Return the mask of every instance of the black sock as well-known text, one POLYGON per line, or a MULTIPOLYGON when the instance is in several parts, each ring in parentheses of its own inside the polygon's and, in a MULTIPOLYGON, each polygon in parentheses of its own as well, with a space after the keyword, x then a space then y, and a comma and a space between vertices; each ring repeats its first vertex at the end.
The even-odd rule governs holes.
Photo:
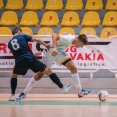
POLYGON ((64 87, 63 86, 63 85, 60 81, 60 80, 56 74, 55 73, 51 73, 53 74, 49 75, 50 79, 60 88, 64 87))
POLYGON ((16 86, 17 88, 17 78, 11 78, 11 93, 14 94, 15 94, 16 86))

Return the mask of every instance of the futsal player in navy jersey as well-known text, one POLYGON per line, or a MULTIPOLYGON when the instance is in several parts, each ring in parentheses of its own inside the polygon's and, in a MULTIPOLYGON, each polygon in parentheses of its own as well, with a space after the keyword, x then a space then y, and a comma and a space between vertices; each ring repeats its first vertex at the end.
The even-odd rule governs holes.
MULTIPOLYGON (((11 96, 9 100, 10 101, 15 101, 15 92, 17 85, 17 79, 18 75, 25 75, 29 69, 33 71, 35 73, 41 72, 49 76, 52 81, 60 88, 63 90, 67 91, 66 92, 70 89, 72 85, 67 86, 69 87, 63 86, 63 85, 60 81, 56 74, 52 72, 49 68, 45 67, 47 66, 41 62, 37 60, 36 59, 33 54, 28 45, 28 42, 32 42, 34 41, 45 46, 48 50, 50 48, 49 44, 44 43, 46 42, 41 41, 41 39, 34 37, 29 36, 22 33, 22 31, 19 27, 15 27, 12 31, 13 37, 8 43, 8 47, 12 52, 15 59, 15 65, 12 71, 11 78, 11 96)), ((33 78, 37 76, 36 74, 33 78)))

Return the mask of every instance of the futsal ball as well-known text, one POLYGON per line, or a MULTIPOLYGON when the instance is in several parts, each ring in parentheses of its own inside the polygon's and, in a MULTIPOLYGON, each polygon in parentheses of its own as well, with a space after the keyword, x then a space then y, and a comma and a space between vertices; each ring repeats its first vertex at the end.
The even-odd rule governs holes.
POLYGON ((100 101, 106 101, 108 97, 108 92, 104 90, 102 90, 98 93, 98 97, 100 101))

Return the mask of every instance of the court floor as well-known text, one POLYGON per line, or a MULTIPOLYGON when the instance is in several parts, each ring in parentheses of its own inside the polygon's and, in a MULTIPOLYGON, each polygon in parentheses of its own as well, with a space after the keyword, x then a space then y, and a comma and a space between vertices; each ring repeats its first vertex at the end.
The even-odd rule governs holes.
POLYGON ((105 102, 100 102, 96 94, 91 94, 81 99, 78 98, 76 94, 28 94, 26 99, 25 99, 21 102, 9 102, 8 99, 10 95, 8 94, 0 94, 0 117, 117 117, 117 95, 109 95, 109 97, 107 101, 105 102))

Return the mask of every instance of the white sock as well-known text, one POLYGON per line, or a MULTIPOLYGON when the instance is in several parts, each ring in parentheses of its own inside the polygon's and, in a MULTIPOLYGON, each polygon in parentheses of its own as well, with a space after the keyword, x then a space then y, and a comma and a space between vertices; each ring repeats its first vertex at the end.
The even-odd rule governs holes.
POLYGON ((80 93, 82 88, 81 87, 80 79, 78 73, 74 73, 76 74, 71 74, 74 84, 78 90, 78 93, 80 93))
POLYGON ((29 91, 30 89, 31 91, 32 87, 34 87, 37 82, 34 78, 33 76, 29 81, 27 86, 26 87, 23 92, 25 93, 23 94, 27 94, 29 91))

